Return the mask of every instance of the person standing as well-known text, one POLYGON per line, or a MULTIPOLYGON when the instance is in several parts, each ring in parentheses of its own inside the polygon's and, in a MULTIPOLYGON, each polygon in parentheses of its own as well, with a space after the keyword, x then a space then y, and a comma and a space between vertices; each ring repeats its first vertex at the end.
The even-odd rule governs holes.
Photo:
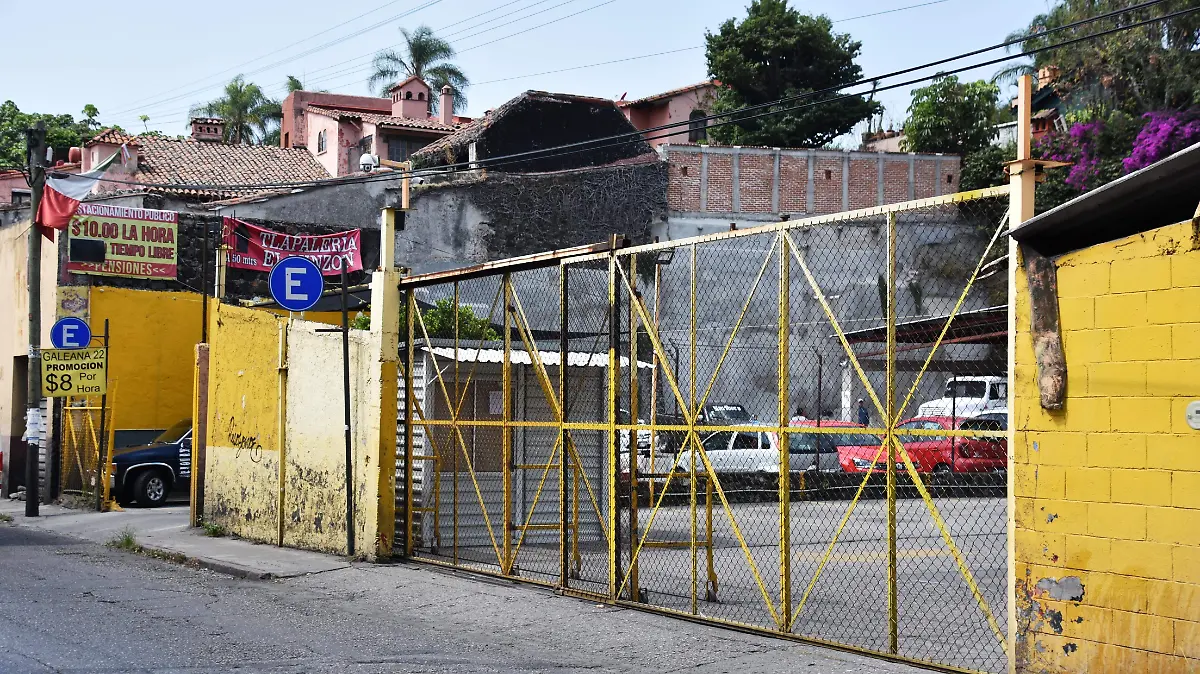
POLYGON ((865 406, 865 402, 863 398, 858 398, 858 423, 863 426, 870 426, 870 416, 869 412, 865 406))

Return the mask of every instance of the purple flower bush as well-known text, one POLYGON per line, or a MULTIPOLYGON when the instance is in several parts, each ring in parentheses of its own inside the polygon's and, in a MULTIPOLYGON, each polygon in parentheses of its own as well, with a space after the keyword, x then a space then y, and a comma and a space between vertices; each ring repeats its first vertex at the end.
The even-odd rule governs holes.
POLYGON ((1133 142, 1132 153, 1122 161, 1126 173, 1136 171, 1200 141, 1200 108, 1193 108, 1187 111, 1158 111, 1147 113, 1142 116, 1146 121, 1133 142))

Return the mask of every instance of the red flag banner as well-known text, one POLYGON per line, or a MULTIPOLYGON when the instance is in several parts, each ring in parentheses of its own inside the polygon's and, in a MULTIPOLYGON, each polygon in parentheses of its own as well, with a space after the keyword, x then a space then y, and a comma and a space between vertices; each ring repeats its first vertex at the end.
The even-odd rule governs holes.
POLYGON ((348 272, 363 270, 361 251, 361 230, 356 229, 324 235, 291 235, 277 232, 226 216, 223 220, 223 239, 229 250, 228 267, 268 272, 283 258, 295 256, 304 257, 315 263, 324 275, 338 275, 345 264, 348 272))

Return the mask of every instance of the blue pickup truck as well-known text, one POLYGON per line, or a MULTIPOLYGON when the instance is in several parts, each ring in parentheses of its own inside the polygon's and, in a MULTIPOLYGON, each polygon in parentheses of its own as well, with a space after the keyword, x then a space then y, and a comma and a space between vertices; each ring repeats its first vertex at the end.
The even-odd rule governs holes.
POLYGON ((110 485, 114 497, 121 503, 135 502, 141 506, 152 507, 163 505, 173 490, 185 490, 189 489, 191 473, 192 420, 183 420, 173 425, 148 444, 115 450, 110 485))

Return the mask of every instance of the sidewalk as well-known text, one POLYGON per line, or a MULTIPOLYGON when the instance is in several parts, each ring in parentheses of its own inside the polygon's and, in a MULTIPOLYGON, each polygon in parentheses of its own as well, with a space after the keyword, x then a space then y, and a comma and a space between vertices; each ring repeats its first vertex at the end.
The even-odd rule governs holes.
POLYGON ((188 527, 189 511, 188 506, 170 506, 154 509, 129 509, 124 511, 101 513, 71 509, 55 505, 41 505, 39 518, 25 518, 23 501, 0 500, 0 513, 11 515, 16 524, 84 539, 103 545, 129 530, 137 543, 148 550, 184 556, 201 567, 235 576, 253 579, 286 578, 350 567, 349 561, 330 555, 260 544, 229 537, 208 537, 203 530, 188 527))

